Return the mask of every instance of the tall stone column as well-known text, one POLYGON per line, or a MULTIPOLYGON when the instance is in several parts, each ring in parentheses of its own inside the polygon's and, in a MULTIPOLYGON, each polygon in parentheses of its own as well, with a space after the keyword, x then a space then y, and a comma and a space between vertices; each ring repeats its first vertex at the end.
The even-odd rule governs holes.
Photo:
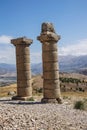
POLYGON ((32 41, 31 39, 27 39, 26 37, 21 37, 23 38, 12 39, 11 42, 14 46, 15 44, 16 50, 16 60, 17 76, 17 96, 13 97, 13 99, 21 100, 25 100, 31 97, 32 97, 32 93, 31 80, 31 74, 30 63, 30 59, 29 46, 31 45, 32 41))
POLYGON ((56 103, 56 102, 60 103, 62 102, 61 97, 60 90, 59 77, 59 73, 58 58, 57 45, 57 41, 60 40, 60 36, 56 34, 52 23, 43 23, 42 26, 41 35, 36 38, 42 43, 42 52, 43 68, 43 89, 44 89, 43 91, 44 95, 42 96, 44 96, 42 100, 42 102, 49 103, 51 102, 56 103))

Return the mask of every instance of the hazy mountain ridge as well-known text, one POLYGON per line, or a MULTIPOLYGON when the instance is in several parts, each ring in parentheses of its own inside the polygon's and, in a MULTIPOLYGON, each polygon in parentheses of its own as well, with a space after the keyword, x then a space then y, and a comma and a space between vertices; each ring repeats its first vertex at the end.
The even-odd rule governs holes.
POLYGON ((42 72, 42 63, 37 63, 39 64, 31 64, 31 68, 32 74, 41 74, 42 72))
MULTIPOLYGON (((59 56, 59 68, 60 72, 75 72, 85 74, 87 75, 87 55, 81 56, 73 56, 70 55, 66 56, 59 56)), ((10 64, 0 63, 0 75, 3 76, 3 75, 6 76, 16 76, 16 65, 12 64, 10 64)), ((31 64, 32 75, 33 74, 38 74, 42 73, 42 63, 37 63, 39 64, 31 64)))
POLYGON ((7 76, 5 75, 10 76, 15 76, 16 74, 16 66, 13 64, 0 63, 0 76, 7 76))
POLYGON ((59 65, 60 71, 65 72, 80 72, 80 70, 85 69, 87 68, 87 55, 81 56, 72 56, 68 55, 70 56, 60 56, 59 59, 59 65))

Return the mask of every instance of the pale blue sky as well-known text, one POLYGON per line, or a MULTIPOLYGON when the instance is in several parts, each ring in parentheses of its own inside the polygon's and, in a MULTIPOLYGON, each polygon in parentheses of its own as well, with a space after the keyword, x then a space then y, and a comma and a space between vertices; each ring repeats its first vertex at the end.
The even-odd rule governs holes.
POLYGON ((60 35, 61 35, 61 39, 59 42, 59 54, 64 55, 68 54, 67 55, 71 52, 77 55, 80 54, 86 54, 87 52, 87 26, 87 0, 0 0, 0 62, 13 63, 15 63, 14 53, 14 47, 10 45, 7 38, 7 42, 6 43, 6 38, 10 37, 15 38, 23 36, 27 36, 29 38, 33 39, 33 43, 30 48, 31 50, 31 61, 34 62, 39 62, 39 57, 41 62, 41 43, 35 39, 40 34, 41 28, 41 24, 44 22, 51 22, 54 24, 56 32, 60 35))

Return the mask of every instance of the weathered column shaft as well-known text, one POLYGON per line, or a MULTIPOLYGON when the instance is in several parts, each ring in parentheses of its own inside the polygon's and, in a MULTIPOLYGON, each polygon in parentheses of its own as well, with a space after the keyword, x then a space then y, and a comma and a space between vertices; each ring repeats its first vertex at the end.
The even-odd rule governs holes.
POLYGON ((32 92, 31 81, 31 74, 30 63, 30 59, 29 46, 32 42, 32 40, 28 39, 27 40, 24 36, 23 38, 20 38, 11 40, 11 41, 16 47, 16 59, 17 75, 17 96, 12 98, 15 99, 21 99, 26 100, 26 98, 28 98, 32 96, 32 92))
POLYGON ((57 42, 60 38, 60 36, 58 36, 55 32, 52 24, 50 23, 43 23, 42 26, 42 30, 41 34, 37 39, 41 41, 43 43, 42 46, 42 52, 43 68, 43 81, 44 95, 44 99, 43 97, 42 102, 61 102, 60 88, 59 83, 59 73, 58 58, 57 46, 57 42))
POLYGON ((59 75, 58 71, 59 71, 58 63, 57 48, 53 48, 55 49, 51 48, 57 45, 57 44, 51 42, 49 45, 45 44, 41 45, 43 46, 43 53, 42 51, 43 55, 42 57, 43 61, 43 71, 44 83, 43 81, 44 85, 44 97, 47 98, 55 98, 59 97, 59 92, 58 94, 59 88, 59 75), (46 51, 45 48, 48 48, 46 51))

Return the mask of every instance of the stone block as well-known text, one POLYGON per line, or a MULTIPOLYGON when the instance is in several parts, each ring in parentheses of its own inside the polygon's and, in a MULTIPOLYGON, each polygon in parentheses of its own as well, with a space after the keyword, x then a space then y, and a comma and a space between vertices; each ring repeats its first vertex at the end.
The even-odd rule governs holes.
POLYGON ((54 27, 52 23, 44 23, 42 24, 41 33, 47 32, 47 31, 55 33, 55 31, 54 27))
POLYGON ((17 84, 17 86, 22 88, 31 87, 31 80, 21 80, 23 81, 18 81, 17 84))
POLYGON ((24 54, 22 55, 27 55, 25 54, 29 55, 30 54, 29 47, 24 45, 23 46, 21 45, 17 45, 16 48, 16 55, 18 56, 24 54))
POLYGON ((55 98, 59 98, 60 96, 60 89, 44 89, 44 98, 52 98, 50 99, 55 98))
POLYGON ((42 48, 43 52, 50 51, 57 51, 57 43, 53 43, 55 42, 51 43, 47 42, 42 44, 42 48))
POLYGON ((29 55, 24 55, 22 56, 23 55, 19 56, 16 57, 17 65, 19 64, 28 63, 30 62, 30 58, 29 55))
POLYGON ((47 71, 58 71, 59 70, 58 63, 59 62, 49 62, 51 63, 47 62, 44 62, 43 64, 43 68, 44 72, 47 71))
POLYGON ((59 72, 57 71, 50 71, 48 72, 43 72, 43 78, 46 79, 59 79, 59 72))
POLYGON ((32 87, 24 87, 26 88, 17 87, 17 92, 18 96, 22 97, 31 96, 32 96, 32 87))
POLYGON ((23 64, 19 64, 17 65, 18 71, 31 71, 30 67, 31 69, 30 63, 25 63, 23 64))
POLYGON ((60 88, 60 85, 59 80, 45 80, 45 78, 43 83, 44 89, 56 89, 60 88))
POLYGON ((29 71, 17 71, 17 80, 26 80, 31 79, 31 72, 29 71))
POLYGON ((43 63, 44 62, 55 62, 56 61, 57 63, 58 59, 58 56, 57 51, 51 51, 53 52, 49 51, 42 54, 43 63))
POLYGON ((43 98, 41 100, 42 103, 58 103, 57 99, 51 98, 53 99, 43 98))

